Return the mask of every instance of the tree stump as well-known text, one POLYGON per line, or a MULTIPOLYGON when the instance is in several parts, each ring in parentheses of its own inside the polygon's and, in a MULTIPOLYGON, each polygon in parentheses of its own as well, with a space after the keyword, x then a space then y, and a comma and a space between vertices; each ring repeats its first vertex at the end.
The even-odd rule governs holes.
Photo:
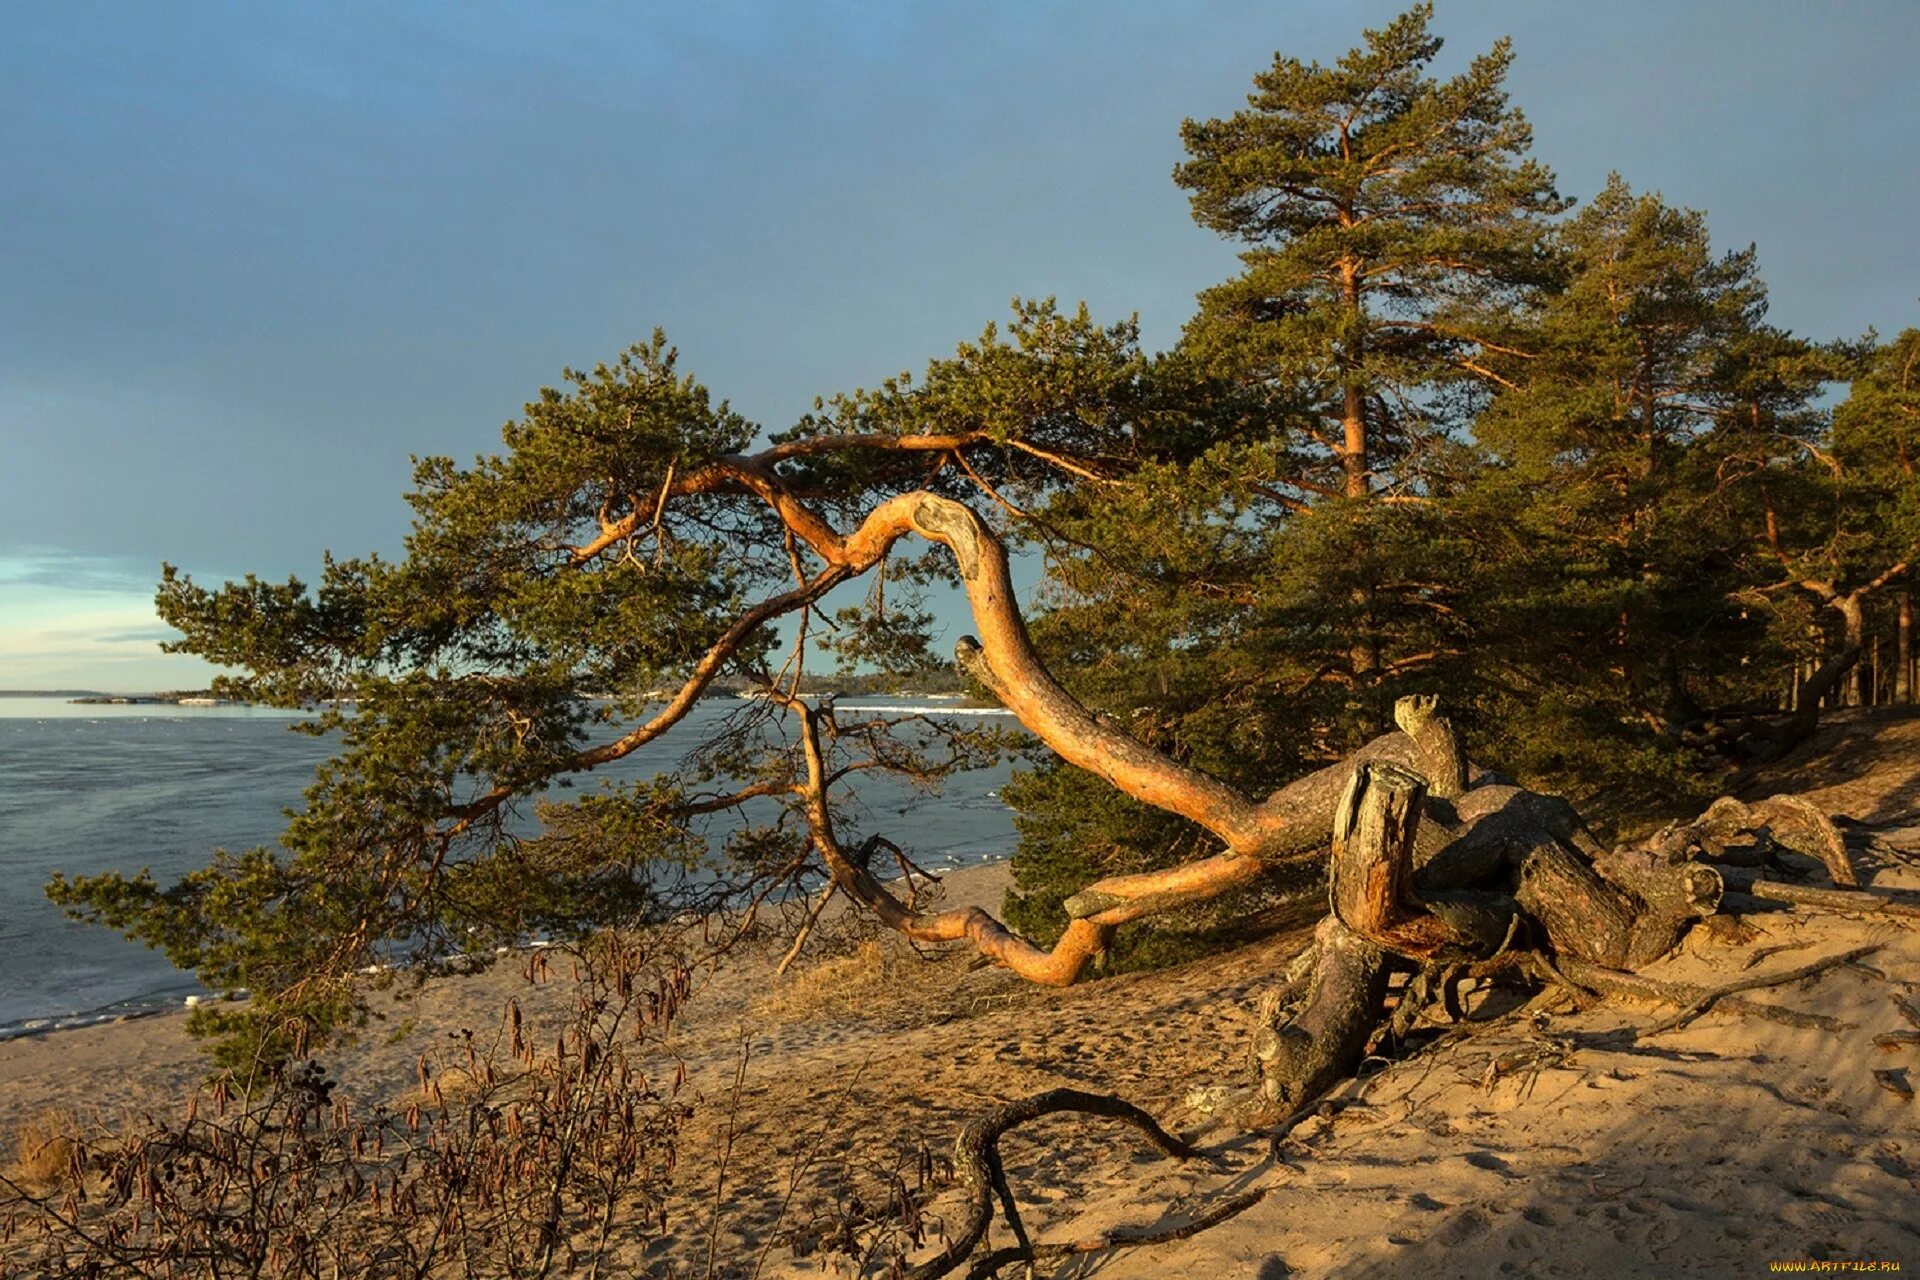
POLYGON ((1419 909, 1410 888, 1413 851, 1426 782, 1416 774, 1388 761, 1367 761, 1355 770, 1334 815, 1329 887, 1330 913, 1316 929, 1317 958, 1299 1010, 1283 1024, 1264 1027, 1256 1034, 1254 1053, 1261 1065, 1263 1097, 1292 1112, 1354 1069, 1383 1017, 1393 954, 1410 948, 1424 954, 1448 939, 1432 935, 1437 919, 1419 909))

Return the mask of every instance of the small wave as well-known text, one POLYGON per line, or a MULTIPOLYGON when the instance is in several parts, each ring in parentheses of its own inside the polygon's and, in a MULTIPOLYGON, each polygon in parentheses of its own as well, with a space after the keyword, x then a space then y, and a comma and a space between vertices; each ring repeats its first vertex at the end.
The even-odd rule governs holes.
POLYGON ((1008 709, 996 707, 965 707, 894 704, 843 704, 836 707, 836 711, 893 714, 928 714, 946 716, 1010 716, 1015 714, 1008 709))
MULTIPOLYGON (((25 1018, 0 1023, 0 1044, 17 1038, 133 1020, 165 1013, 183 1007, 183 998, 176 992, 152 994, 89 1010, 25 1018)), ((212 998, 203 994, 200 999, 212 998)))

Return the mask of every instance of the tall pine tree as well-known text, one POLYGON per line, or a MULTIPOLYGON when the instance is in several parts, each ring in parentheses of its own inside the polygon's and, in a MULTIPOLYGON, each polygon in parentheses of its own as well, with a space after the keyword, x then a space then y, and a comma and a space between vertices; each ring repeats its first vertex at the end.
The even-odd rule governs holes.
POLYGON ((1433 7, 1422 3, 1328 67, 1282 56, 1256 77, 1248 107, 1229 118, 1185 123, 1182 134, 1190 158, 1174 171, 1202 225, 1245 244, 1242 274, 1204 293, 1186 339, 1194 353, 1246 385, 1273 389, 1288 421, 1272 425, 1298 437, 1304 465, 1285 482, 1307 498, 1417 491, 1433 433, 1448 425, 1443 388, 1485 374, 1484 360, 1499 336, 1467 319, 1542 282, 1548 216, 1565 208, 1547 169, 1527 156, 1532 131, 1503 89, 1513 53, 1504 39, 1455 77, 1439 81, 1428 72, 1443 43, 1428 30, 1433 7))
POLYGON ((1609 777, 1632 799, 1679 784, 1700 765, 1689 751, 1713 709, 1753 695, 1752 656, 1767 649, 1766 611, 1741 604, 1758 487, 1773 458, 1808 444, 1824 421, 1812 403, 1831 371, 1821 349, 1765 324, 1766 295, 1752 250, 1715 254, 1703 215, 1636 194, 1618 176, 1559 231, 1568 283, 1531 317, 1528 357, 1496 355, 1491 365, 1505 385, 1475 426, 1491 464, 1457 505, 1458 526, 1475 546, 1471 603, 1478 684, 1489 692, 1488 719, 1502 724, 1508 761, 1531 775, 1574 786, 1609 777))
MULTIPOLYGON (((1046 514, 1055 538, 1037 636, 1067 683, 1145 740, 1254 790, 1272 786, 1378 731, 1396 694, 1441 685, 1460 656, 1456 616, 1432 567, 1450 553, 1426 500, 1458 483, 1466 458, 1456 435, 1479 398, 1506 311, 1551 277, 1548 217, 1564 207, 1545 168, 1527 157, 1531 131, 1503 90, 1512 52, 1504 40, 1448 80, 1431 74, 1441 45, 1421 4, 1328 67, 1281 56, 1258 76, 1246 111, 1183 127, 1188 160, 1175 171, 1201 224, 1245 244, 1242 273, 1205 293, 1179 349, 1152 367, 1152 462, 1115 487, 1062 493, 1046 514)), ((1062 927, 1057 894, 1093 872, 1142 870, 1190 855, 1203 834, 1124 800, 1068 766, 1047 762, 1009 789, 1024 831, 1009 918, 1044 937, 1062 927)))

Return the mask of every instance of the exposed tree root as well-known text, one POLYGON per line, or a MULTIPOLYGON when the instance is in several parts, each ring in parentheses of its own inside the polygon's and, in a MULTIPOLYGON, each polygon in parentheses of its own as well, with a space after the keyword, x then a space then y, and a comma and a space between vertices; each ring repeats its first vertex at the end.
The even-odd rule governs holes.
POLYGON ((978 1260, 968 1272, 968 1280, 982 1280, 1017 1262, 1056 1262, 1077 1255, 1109 1250, 1161 1244, 1189 1237, 1231 1219, 1261 1202, 1272 1188, 1261 1187, 1230 1197, 1178 1227, 1157 1229, 1120 1227, 1079 1240, 1038 1245, 1026 1253, 1017 1248, 995 1250, 978 1260))
MULTIPOLYGON (((992 1219, 994 1197, 999 1196, 1021 1247, 996 1265, 1019 1259, 1039 1260, 1041 1248, 1050 1256, 1062 1256, 1104 1246, 1080 1247, 1087 1242, 1034 1247, 1027 1241, 1004 1176, 997 1145, 1004 1133, 1042 1116, 1069 1112, 1101 1116, 1121 1121, 1140 1131, 1161 1153, 1180 1159, 1200 1158, 1202 1153, 1167 1133, 1148 1113, 1118 1097, 1062 1088, 1051 1090, 1003 1105, 965 1124, 955 1142, 955 1167, 969 1196, 966 1218, 942 1252, 908 1272, 909 1280, 936 1280, 963 1265, 984 1238, 992 1219)), ((1147 1237, 1115 1241, 1130 1244, 1152 1243, 1147 1237)), ((972 1274, 991 1274, 978 1268, 972 1274)), ((1202 1225, 1222 1220, 1228 1213, 1202 1225)))
POLYGON ((1780 973, 1743 979, 1710 990, 1669 1018, 1639 1033, 1644 1036, 1663 1033, 1683 1026, 1724 998, 1743 992, 1780 986, 1814 976, 1836 967, 1858 960, 1881 949, 1880 944, 1871 944, 1780 973))
POLYGON ((1879 944, 1870 944, 1778 973, 1759 975, 1712 988, 1654 981, 1636 974, 1617 972, 1570 958, 1564 965, 1569 979, 1602 994, 1649 1000, 1679 1006, 1679 1012, 1649 1027, 1633 1029, 1635 1039, 1677 1029, 1714 1007, 1796 1025, 1828 1030, 1846 1030, 1846 1025, 1833 1019, 1739 999, 1740 993, 1781 986, 1851 964, 1881 949, 1879 944))
MULTIPOLYGON (((1571 958, 1564 963, 1566 978, 1600 995, 1643 1000, 1696 1011, 1690 1017, 1711 1005, 1727 1012, 1755 1016, 1784 1025, 1835 1032, 1849 1029, 1852 1025, 1831 1017, 1747 1000, 1734 993, 1736 987, 1710 988, 1689 984, 1658 981, 1636 974, 1608 969, 1571 958)), ((1764 979, 1762 986, 1775 986, 1793 980, 1792 974, 1764 979)), ((1844 957, 1822 967, 1848 962, 1844 957)))
POLYGON ((1814 858, 1822 864, 1835 885, 1857 888, 1859 881, 1843 836, 1833 819, 1801 796, 1777 795, 1751 805, 1730 797, 1717 798, 1701 817, 1690 823, 1671 825, 1646 846, 1676 856, 1685 856, 1695 849, 1730 865, 1781 866, 1774 851, 1777 846, 1814 858))

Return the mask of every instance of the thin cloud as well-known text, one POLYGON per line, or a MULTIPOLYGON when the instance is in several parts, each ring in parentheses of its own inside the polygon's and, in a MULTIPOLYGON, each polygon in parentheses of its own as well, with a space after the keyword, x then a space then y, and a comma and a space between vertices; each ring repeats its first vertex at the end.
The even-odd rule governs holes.
POLYGON ((17 547, 0 549, 0 587, 55 588, 68 591, 124 594, 141 590, 150 598, 160 577, 159 565, 122 556, 104 556, 51 547, 17 547))

